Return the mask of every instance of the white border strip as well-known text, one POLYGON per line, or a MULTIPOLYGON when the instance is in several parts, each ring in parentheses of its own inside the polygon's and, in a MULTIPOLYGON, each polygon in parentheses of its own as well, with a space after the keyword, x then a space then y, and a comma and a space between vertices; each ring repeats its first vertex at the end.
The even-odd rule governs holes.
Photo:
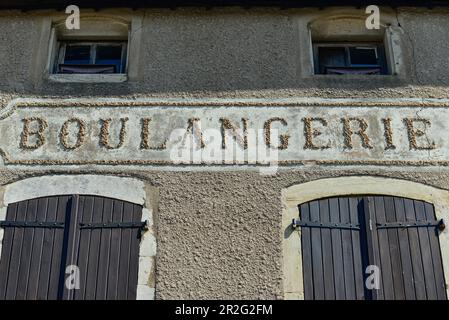
POLYGON ((118 199, 142 205, 145 203, 145 199, 144 182, 135 179, 110 176, 92 175, 55 175, 53 176, 47 176, 35 177, 15 182, 5 187, 4 202, 5 207, 9 204, 29 199, 58 195, 71 194, 76 194, 93 195, 118 199))
POLYGON ((313 104, 325 106, 328 104, 349 104, 360 103, 363 107, 363 104, 371 104, 375 103, 384 104, 410 103, 415 104, 449 104, 449 99, 429 98, 329 98, 307 97, 271 98, 139 98, 131 99, 107 97, 101 98, 18 98, 12 99, 2 111, 9 110, 19 104, 24 104, 28 103, 32 104, 65 103, 74 103, 75 106, 92 103, 119 103, 124 104, 129 103, 134 105, 140 103, 144 104, 149 103, 157 105, 158 103, 180 105, 184 103, 191 105, 200 104, 202 105, 207 104, 215 105, 220 103, 227 104, 250 104, 263 105, 264 103, 272 105, 277 104, 289 104, 306 105, 313 104))

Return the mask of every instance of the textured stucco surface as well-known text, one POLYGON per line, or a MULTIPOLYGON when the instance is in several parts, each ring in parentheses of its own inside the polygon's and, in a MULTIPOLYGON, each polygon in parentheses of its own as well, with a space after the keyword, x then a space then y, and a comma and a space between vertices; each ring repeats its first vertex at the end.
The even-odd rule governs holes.
MULTIPOLYGON (((243 98, 266 97, 369 97, 414 97, 449 98, 449 62, 447 34, 449 27, 449 10, 419 10, 399 9, 397 16, 404 33, 403 41, 404 59, 411 70, 405 78, 368 78, 364 80, 325 78, 302 79, 298 72, 299 46, 295 18, 302 10, 255 9, 249 10, 237 9, 181 9, 177 10, 148 10, 144 12, 142 51, 142 80, 124 83, 104 84, 74 84, 49 82, 33 75, 33 65, 46 12, 34 13, 0 12, 0 103, 5 104, 13 97, 104 97, 119 96, 129 98, 147 96, 163 98, 174 97, 236 97, 243 98)), ((159 171, 141 168, 127 169, 102 168, 90 165, 82 167, 45 169, 25 167, 0 169, 0 184, 4 185, 32 176, 75 173, 106 174, 135 177, 154 187, 159 201, 154 214, 158 252, 156 259, 156 299, 163 299, 222 299, 270 299, 282 297, 282 245, 279 233, 282 217, 281 189, 314 179, 353 175, 385 176, 411 180, 446 189, 449 181, 449 170, 442 168, 400 168, 310 166, 284 169, 274 176, 261 176, 258 171, 188 172, 159 171)))
MULTIPOLYGON (((345 170, 334 168, 323 169, 311 167, 303 170, 294 169, 281 171, 275 176, 260 176, 257 171, 249 172, 151 172, 145 171, 124 172, 85 170, 73 170, 78 173, 113 174, 117 176, 129 176, 141 179, 158 190, 158 205, 154 213, 158 251, 156 259, 156 299, 274 299, 282 297, 282 244, 280 234, 282 215, 281 190, 293 185, 322 178, 357 175, 367 175, 405 179, 446 189, 449 181, 449 171, 420 169, 395 171, 384 168, 349 168, 345 170)), ((5 184, 34 175, 57 174, 64 173, 55 170, 23 173, 7 170, 0 170, 0 183, 5 184)))

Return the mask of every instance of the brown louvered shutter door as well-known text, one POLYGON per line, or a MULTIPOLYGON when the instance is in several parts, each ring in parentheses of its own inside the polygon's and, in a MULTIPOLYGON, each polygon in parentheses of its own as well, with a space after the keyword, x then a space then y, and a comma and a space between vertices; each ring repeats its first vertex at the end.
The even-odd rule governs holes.
POLYGON ((374 243, 374 259, 381 269, 380 288, 377 292, 377 299, 418 300, 446 300, 446 291, 439 240, 439 232, 433 223, 427 226, 425 222, 431 222, 436 220, 433 204, 422 201, 396 197, 384 196, 366 197, 368 215, 373 219, 373 230, 372 234, 374 243))
POLYGON ((119 200, 101 197, 72 195, 32 199, 8 205, 6 221, 1 222, 4 232, 3 246, 0 261, 0 300, 27 299, 89 299, 135 299, 137 286, 140 235, 141 227, 142 206, 119 200), (80 289, 68 290, 65 285, 66 276, 65 272, 68 265, 78 266, 80 273, 80 289))
POLYGON ((323 199, 299 205, 300 219, 296 222, 301 228, 301 235, 304 291, 305 299, 386 299, 390 300, 417 299, 447 299, 439 240, 439 231, 433 206, 423 201, 387 196, 369 196, 367 197, 344 197, 323 199), (380 290, 368 290, 365 286, 366 275, 365 270, 368 265, 378 266, 380 271, 380 290))
POLYGON ((25 299, 57 299, 59 286, 61 282, 61 260, 63 249, 64 226, 51 226, 51 223, 58 223, 63 224, 66 218, 69 196, 60 196, 28 200, 8 205, 6 220, 19 223, 26 222, 32 223, 36 221, 50 223, 44 227, 40 227, 5 226, 2 252, 0 262, 0 300, 25 299))

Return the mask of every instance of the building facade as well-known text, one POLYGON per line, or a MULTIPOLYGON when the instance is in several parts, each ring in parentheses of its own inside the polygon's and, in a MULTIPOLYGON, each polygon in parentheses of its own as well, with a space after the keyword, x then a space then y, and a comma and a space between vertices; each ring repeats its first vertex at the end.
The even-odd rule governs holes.
POLYGON ((80 26, 75 28, 63 1, 46 4, 16 1, 0 6, 0 145, 1 155, 0 180, 0 299, 447 299, 449 272, 449 232, 443 223, 449 219, 449 138, 449 54, 449 8, 442 2, 435 6, 380 6, 379 28, 368 28, 365 7, 357 8, 335 0, 335 6, 274 5, 190 6, 155 7, 151 3, 80 5, 80 26))

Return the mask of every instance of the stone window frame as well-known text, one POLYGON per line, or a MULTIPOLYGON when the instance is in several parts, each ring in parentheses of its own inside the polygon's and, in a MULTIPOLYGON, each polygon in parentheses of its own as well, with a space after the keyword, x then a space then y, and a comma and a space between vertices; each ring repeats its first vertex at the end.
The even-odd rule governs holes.
MULTIPOLYGON (((143 75, 140 67, 141 53, 141 47, 143 32, 143 21, 144 17, 143 13, 138 11, 131 13, 114 10, 100 13, 83 9, 81 13, 81 22, 82 38, 79 40, 88 41, 96 41, 109 40, 111 36, 117 35, 114 31, 104 30, 99 30, 93 27, 96 23, 99 25, 103 23, 113 23, 127 29, 127 34, 123 36, 127 38, 127 52, 126 73, 118 74, 56 74, 52 73, 55 59, 58 53, 58 33, 64 30, 65 20, 68 15, 59 15, 45 16, 41 18, 41 30, 39 42, 40 44, 35 53, 33 76, 34 81, 37 85, 43 81, 70 83, 117 83, 142 80, 143 75)), ((77 30, 65 30, 66 36, 76 40, 77 30)))
MULTIPOLYGON (((449 221, 449 191, 426 185, 421 183, 391 178, 368 176, 349 176, 343 177, 321 179, 291 186, 282 190, 282 206, 283 204, 281 233, 283 257, 283 291, 284 299, 291 300, 304 300, 304 295, 301 244, 301 228, 294 230, 291 225, 292 219, 298 216, 298 205, 304 203, 318 199, 337 196, 364 195, 382 195, 402 197, 429 202, 434 205, 436 218, 449 221)), ((446 283, 446 292, 449 300, 449 230, 445 229, 440 235, 440 246, 444 275, 446 283)))
MULTIPOLYGON (((308 80, 347 79, 351 80, 370 79, 384 79, 393 80, 406 78, 409 71, 406 67, 404 54, 403 41, 403 33, 397 25, 397 19, 396 12, 391 9, 381 7, 381 29, 385 30, 382 41, 385 47, 385 53, 388 66, 389 74, 385 75, 358 75, 354 74, 346 75, 331 75, 315 74, 314 61, 314 43, 312 33, 313 26, 318 23, 337 22, 343 20, 350 20, 365 24, 365 19, 369 16, 364 11, 364 7, 360 9, 354 9, 328 8, 320 11, 312 10, 301 12, 297 19, 299 60, 297 74, 303 79, 308 80)), ((365 42, 359 36, 353 42, 365 42)), ((339 42, 331 38, 327 43, 334 43, 339 42)), ((346 34, 350 39, 353 35, 350 31, 346 34)), ((369 34, 369 30, 367 30, 367 37, 369 34)))
MULTIPOLYGON (((112 198, 129 202, 143 206, 142 215, 142 221, 148 221, 148 229, 142 235, 139 252, 138 276, 137 291, 137 300, 154 300, 156 292, 155 287, 155 268, 157 248, 153 215, 156 209, 157 201, 157 190, 151 186, 138 179, 125 177, 118 177, 102 175, 87 174, 85 175, 61 175, 32 177, 17 181, 0 187, 0 220, 6 220, 7 208, 9 204, 26 200, 43 197, 77 194, 98 196, 112 198)), ((4 233, 4 229, 0 227, 0 258, 4 233)))

